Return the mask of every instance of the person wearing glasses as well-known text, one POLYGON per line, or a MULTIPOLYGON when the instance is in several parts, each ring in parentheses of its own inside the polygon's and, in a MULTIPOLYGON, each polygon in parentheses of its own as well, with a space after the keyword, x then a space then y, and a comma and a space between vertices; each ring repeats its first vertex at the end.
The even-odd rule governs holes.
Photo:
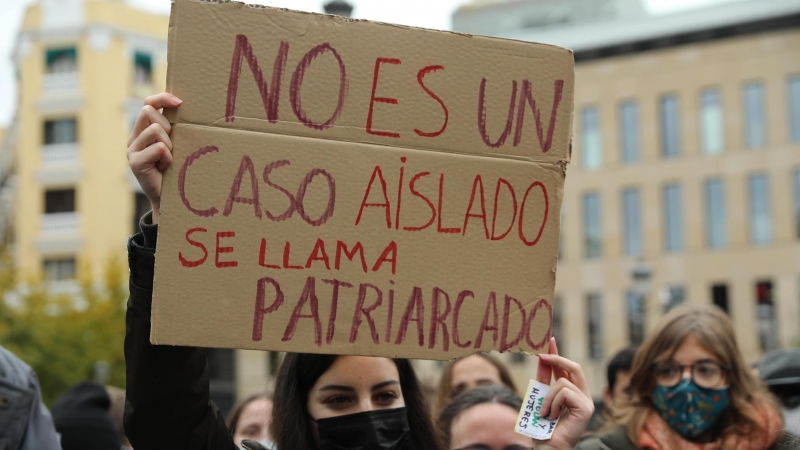
POLYGON ((551 384, 551 377, 556 380, 542 402, 541 416, 551 418, 560 417, 552 437, 545 441, 535 441, 531 438, 515 432, 517 418, 522 405, 522 399, 508 387, 499 384, 480 386, 458 395, 446 406, 439 416, 438 424, 443 450, 572 450, 583 434, 594 410, 594 406, 585 377, 580 365, 558 355, 555 339, 551 338, 549 352, 539 356, 537 380, 545 384, 551 384))
POLYGON ((616 408, 612 419, 616 427, 611 432, 584 440, 577 446, 579 450, 615 449, 702 450, 732 449, 737 450, 788 449, 790 444, 784 440, 782 418, 777 403, 764 384, 753 375, 740 353, 732 322, 722 310, 714 306, 683 305, 672 310, 663 317, 639 349, 633 361, 631 381, 631 398, 616 408))

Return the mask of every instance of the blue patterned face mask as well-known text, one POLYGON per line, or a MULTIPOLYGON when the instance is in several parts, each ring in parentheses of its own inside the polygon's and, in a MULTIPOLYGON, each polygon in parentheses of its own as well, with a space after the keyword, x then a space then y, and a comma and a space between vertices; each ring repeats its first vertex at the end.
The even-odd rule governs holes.
POLYGON ((678 384, 672 387, 656 386, 653 395, 653 402, 661 417, 675 430, 687 438, 695 438, 707 431, 714 425, 719 417, 729 406, 728 388, 716 389, 701 388, 690 378, 685 378, 678 384))

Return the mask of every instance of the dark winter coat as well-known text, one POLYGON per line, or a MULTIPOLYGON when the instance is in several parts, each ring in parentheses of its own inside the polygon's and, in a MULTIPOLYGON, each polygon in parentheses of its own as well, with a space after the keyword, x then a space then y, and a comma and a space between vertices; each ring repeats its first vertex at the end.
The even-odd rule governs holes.
MULTIPOLYGON (((150 323, 157 226, 150 225, 150 212, 140 220, 141 232, 128 240, 128 258, 130 273, 130 296, 127 304, 125 350, 127 383, 124 422, 126 434, 135 449, 149 449, 238 450, 218 408, 210 399, 209 384, 209 372, 205 349, 200 348, 158 345, 150 344, 150 323)), ((247 442, 247 448, 254 450, 263 449, 256 443, 247 442)))

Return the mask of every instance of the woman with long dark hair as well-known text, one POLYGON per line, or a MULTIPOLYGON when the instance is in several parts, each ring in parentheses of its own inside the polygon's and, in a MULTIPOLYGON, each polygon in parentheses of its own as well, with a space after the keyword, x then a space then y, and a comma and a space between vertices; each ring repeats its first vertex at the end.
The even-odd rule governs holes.
POLYGON ((398 449, 405 448, 417 450, 437 448, 434 437, 435 430, 429 415, 428 405, 422 394, 417 377, 409 361, 405 359, 288 353, 281 365, 276 384, 271 432, 279 449, 316 449, 318 440, 320 446, 339 449, 352 448, 398 449), (297 430, 309 430, 311 433, 302 433, 297 430))
MULTIPOLYGON (((172 163, 170 133, 171 125, 158 109, 178 107, 182 102, 171 94, 163 93, 148 98, 136 121, 128 146, 128 158, 133 172, 151 203, 153 212, 145 215, 140 222, 141 232, 129 240, 130 290, 126 320, 127 405, 125 411, 125 429, 134 448, 154 449, 239 450, 221 414, 210 399, 208 372, 205 350, 200 348, 151 345, 149 341, 153 278, 162 171, 172 163)), ((409 360, 384 358, 290 353, 283 359, 276 382, 270 431, 276 450, 367 450, 437 450, 439 446, 427 405, 409 360)), ((254 450, 267 448, 260 443, 244 440, 241 448, 254 450)))

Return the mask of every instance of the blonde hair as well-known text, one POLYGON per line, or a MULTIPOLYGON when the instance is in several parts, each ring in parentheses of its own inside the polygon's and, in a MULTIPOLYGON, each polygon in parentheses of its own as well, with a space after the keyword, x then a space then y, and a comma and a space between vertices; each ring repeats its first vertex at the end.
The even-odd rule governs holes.
POLYGON ((622 403, 614 413, 613 420, 616 425, 624 425, 629 439, 636 444, 649 412, 654 411, 652 396, 655 385, 652 368, 655 362, 672 356, 687 336, 694 335, 705 350, 714 355, 721 364, 730 368, 727 373, 730 405, 722 419, 721 430, 715 440, 720 443, 730 435, 746 436, 755 433, 765 433, 770 432, 759 421, 760 416, 757 410, 765 407, 780 411, 776 402, 763 383, 754 376, 742 357, 736 340, 734 327, 727 314, 717 307, 708 305, 682 305, 673 309, 662 318, 638 350, 631 369, 631 400, 622 403))

